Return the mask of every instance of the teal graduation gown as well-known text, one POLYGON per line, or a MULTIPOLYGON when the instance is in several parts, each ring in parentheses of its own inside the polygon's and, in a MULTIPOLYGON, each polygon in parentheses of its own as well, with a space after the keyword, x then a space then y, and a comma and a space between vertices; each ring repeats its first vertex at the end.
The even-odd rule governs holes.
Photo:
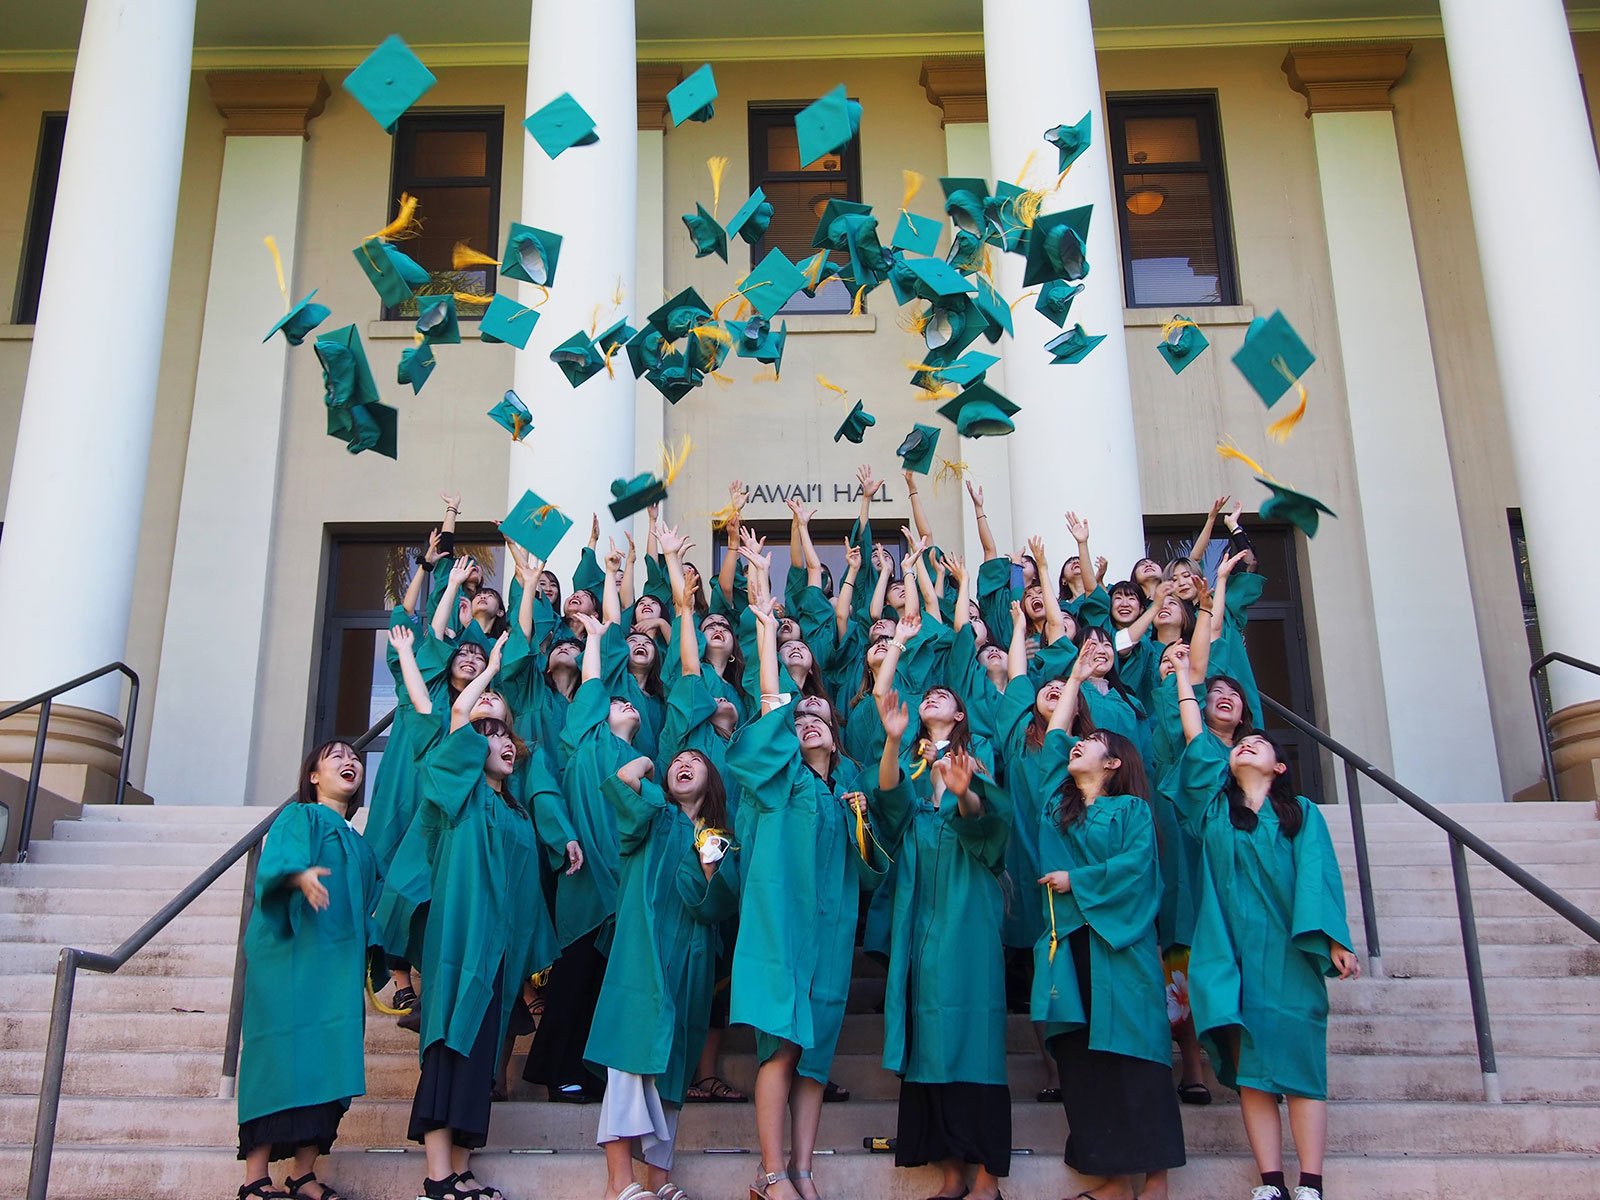
POLYGON ((570 705, 561 744, 567 760, 562 780, 562 793, 566 808, 565 824, 582 847, 586 862, 580 871, 558 877, 555 908, 555 930, 559 945, 563 948, 590 931, 600 929, 597 946, 603 954, 609 947, 616 902, 620 853, 614 808, 602 795, 603 782, 640 752, 610 731, 609 716, 612 696, 602 680, 588 680, 580 686, 570 705))
MULTIPOLYGON (((425 747, 418 744, 418 737, 426 739, 439 722, 436 716, 419 722, 405 720, 408 713, 414 716, 395 651, 390 646, 384 653, 395 684, 397 698, 395 719, 388 733, 384 751, 373 778, 364 837, 385 873, 415 816, 419 801, 417 764, 425 747)), ((391 614, 390 627, 407 625, 417 633, 414 650, 421 676, 430 693, 435 714, 449 711, 447 664, 453 646, 432 637, 426 626, 409 618, 399 606, 391 614)))
POLYGON ((365 1092, 364 1037, 366 954, 374 934, 368 916, 377 894, 379 873, 375 856, 348 822, 320 802, 290 804, 272 825, 264 841, 255 881, 255 905, 245 934, 246 970, 237 1104, 239 1124, 290 1109, 348 1100, 365 1092), (289 879, 312 867, 326 867, 330 873, 321 880, 329 895, 329 907, 315 911, 289 879))
POLYGON ((1036 689, 1026 676, 1011 680, 997 707, 997 762, 1014 811, 1011 835, 1006 848, 1006 869, 1009 885, 1001 939, 1007 948, 1032 950, 1044 927, 1039 906, 1033 899, 1040 875, 1038 833, 1043 812, 1049 807, 1065 779, 1065 759, 1041 754, 1041 748, 1027 744, 1027 732, 1033 717, 1036 689))

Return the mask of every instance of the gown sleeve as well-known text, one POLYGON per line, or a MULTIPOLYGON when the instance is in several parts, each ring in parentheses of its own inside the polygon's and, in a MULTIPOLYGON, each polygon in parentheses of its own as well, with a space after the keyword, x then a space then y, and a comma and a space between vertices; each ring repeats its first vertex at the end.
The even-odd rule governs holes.
POLYGON ((1265 578, 1256 572, 1235 573, 1229 577, 1225 601, 1226 619, 1241 630, 1248 622, 1249 610, 1264 592, 1265 578))
POLYGON ((686 853, 681 860, 675 880, 678 895, 690 917, 700 924, 714 925, 736 916, 739 908, 739 876, 737 851, 730 847, 718 863, 710 879, 706 878, 696 852, 686 853))
POLYGON ((960 844, 978 863, 997 876, 1005 870, 1005 854, 1012 818, 1012 808, 1008 794, 999 785, 976 777, 972 785, 983 806, 982 812, 973 818, 961 815, 958 805, 949 805, 946 819, 958 838, 960 844))
POLYGON ((1180 824, 1196 836, 1201 836, 1206 823, 1222 814, 1227 802, 1223 790, 1229 778, 1229 750, 1218 739, 1201 735, 1188 743, 1179 759, 1176 783, 1172 795, 1180 824))
POLYGON ((649 779, 642 780, 638 793, 617 775, 609 775, 602 784, 601 791, 616 813, 621 855, 625 857, 637 852, 647 845, 652 826, 657 818, 669 814, 669 806, 660 787, 649 779))
POLYGON ((1097 586, 1094 590, 1078 598, 1074 614, 1080 626, 1095 626, 1103 629, 1114 637, 1115 632, 1111 617, 1109 594, 1103 586, 1097 586))
POLYGON ((561 748, 565 760, 569 762, 585 742, 607 727, 612 697, 603 680, 591 679, 582 682, 569 704, 561 737, 561 748))
POLYGON ((1138 797, 1125 797, 1122 811, 1117 814, 1119 842, 1106 861, 1070 870, 1071 889, 1086 923, 1115 950, 1126 950, 1150 933, 1155 923, 1161 896, 1153 819, 1148 804, 1138 797))
POLYGON ((483 779, 489 744, 487 739, 470 724, 466 724, 444 736, 424 759, 421 792, 423 801, 439 810, 448 824, 452 826, 459 821, 479 781, 483 779))
POLYGON ((593 548, 585 546, 580 554, 580 558, 572 577, 573 590, 587 590, 598 598, 604 586, 605 575, 593 548))
POLYGON ((891 789, 873 788, 870 794, 872 811, 878 817, 878 828, 882 831, 884 844, 891 851, 897 850, 904 837, 909 825, 910 816, 917 802, 911 783, 902 770, 899 782, 891 789))
POLYGON ((1047 730, 1036 764, 1043 811, 1050 812, 1053 808, 1053 799, 1065 784, 1068 774, 1071 750, 1077 739, 1061 730, 1047 730))
POLYGON ((676 754, 689 746, 690 737, 694 731, 712 720, 718 706, 702 676, 680 676, 672 685, 668 694, 664 718, 658 743, 657 767, 663 774, 666 766, 676 754))
POLYGON ((548 861, 553 868, 564 868, 566 864, 566 848, 569 842, 578 841, 570 822, 566 802, 559 785, 549 767, 536 756, 526 767, 525 788, 527 795, 527 806, 532 817, 536 837, 545 850, 548 861))
POLYGON ((1351 941, 1346 912, 1344 888, 1337 858, 1324 817, 1318 808, 1304 797, 1299 797, 1303 820, 1301 829, 1292 841, 1295 876, 1291 937, 1295 947, 1315 960, 1324 976, 1336 977, 1338 972, 1331 963, 1330 941, 1348 949, 1351 941))
POLYGON ((806 769, 802 761, 800 744, 794 730, 792 704, 767 713, 748 725, 737 740, 729 747, 726 760, 729 771, 743 788, 752 806, 761 811, 776 811, 787 806, 798 774, 806 769))
POLYGON ((811 649, 815 660, 820 666, 833 658, 838 643, 836 617, 832 604, 820 587, 804 586, 796 593, 791 607, 802 632, 802 638, 811 649))
POLYGON ((289 881, 297 874, 315 865, 315 831, 306 805, 296 803, 288 806, 273 823, 264 841, 255 879, 255 902, 257 909, 278 938, 289 938, 298 932, 299 920, 305 904, 304 895, 289 881))
POLYGON ((1010 605, 1013 599, 1011 580, 1012 564, 1008 558, 1001 557, 987 560, 980 566, 977 578, 976 596, 981 616, 997 643, 1003 644, 1002 635, 1008 637, 1012 627, 1010 605))

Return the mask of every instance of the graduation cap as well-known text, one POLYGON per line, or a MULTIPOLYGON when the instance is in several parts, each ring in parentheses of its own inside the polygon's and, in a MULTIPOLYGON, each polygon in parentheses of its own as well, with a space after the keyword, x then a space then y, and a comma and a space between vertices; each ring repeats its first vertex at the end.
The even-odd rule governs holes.
POLYGON ((546 287, 554 285, 559 255, 563 240, 559 234, 512 221, 507 238, 505 256, 498 270, 506 277, 546 287))
POLYGON ((796 114, 795 122, 800 165, 803 169, 845 145, 858 133, 862 115, 862 104, 848 99, 845 85, 841 84, 796 114))
POLYGON ((315 289, 291 308, 274 324, 261 341, 265 342, 281 330, 287 343, 296 347, 332 313, 327 306, 311 302, 316 293, 315 289))
POLYGON ((741 357, 753 357, 759 362, 773 366, 775 375, 781 374, 781 364, 787 337, 787 325, 785 321, 776 332, 769 330, 756 347, 753 354, 746 355, 741 350, 741 357))
POLYGON ((902 268, 915 278, 911 289, 915 296, 936 302, 944 298, 976 293, 979 288, 947 262, 936 258, 901 258, 896 261, 895 268, 902 268))
POLYGON ((958 271, 969 273, 982 271, 985 260, 985 240, 979 234, 965 230, 957 229, 952 239, 951 246, 947 254, 947 261, 958 271))
POLYGON ((753 246, 765 236, 775 212, 773 204, 768 201, 762 188, 757 187, 725 226, 728 237, 738 236, 748 244, 753 246))
POLYGON ((935 302, 927 313, 923 333, 925 343, 930 352, 943 352, 945 356, 939 360, 938 365, 946 365, 957 357, 982 335, 987 326, 987 321, 970 296, 963 295, 952 299, 935 302))
POLYGON ((690 331, 684 352, 688 365, 700 372, 713 372, 721 367, 732 347, 732 337, 720 323, 711 322, 694 328, 690 331))
POLYGON ((940 432, 938 428, 917 423, 901 442, 895 453, 901 458, 902 469, 926 476, 931 467, 940 432))
POLYGON ((628 319, 624 316, 595 336, 593 342, 607 360, 620 348, 624 347, 639 332, 628 324, 628 319))
POLYGON ((446 344, 459 344, 461 340, 456 302, 453 294, 417 296, 418 318, 415 328, 431 345, 446 344))
POLYGON ((1181 314, 1177 314, 1162 328, 1162 339, 1158 346, 1158 350, 1174 374, 1179 374, 1198 357, 1209 345, 1208 340, 1197 325, 1181 314))
POLYGON ((1027 194, 1028 190, 1016 184, 1001 180, 996 183, 995 189, 986 206, 986 218, 995 231, 990 237, 1006 252, 1025 254, 1030 230, 1017 213, 1015 205, 1018 198, 1027 194))
POLYGON ((568 92, 563 94, 525 118, 524 127, 552 160, 570 147, 593 144, 599 141, 594 120, 568 92))
POLYGON ((924 390, 934 391, 942 384, 952 384, 964 388, 983 381, 988 369, 1000 361, 998 356, 978 351, 970 351, 958 359, 945 365, 917 371, 910 382, 924 390))
POLYGON ((696 251, 695 258, 701 258, 716 253, 724 262, 728 261, 728 236, 726 231, 702 205, 697 203, 695 213, 683 215, 681 219, 687 228, 696 251))
POLYGON ((997 341, 1002 332, 1009 335, 1014 333, 1011 310, 1010 306, 988 280, 980 276, 977 280, 977 294, 974 303, 987 322, 986 336, 991 343, 997 341))
POLYGON ((912 302, 918 298, 917 290, 921 283, 917 275, 911 268, 911 258, 904 253, 891 251, 889 255, 888 281, 895 297, 897 304, 904 305, 912 302))
POLYGON ((520 442, 534 428, 530 411, 514 390, 507 390, 502 399, 486 414, 513 435, 513 441, 520 442))
POLYGON ((742 321, 726 322, 725 326, 734 339, 738 356, 742 358, 753 358, 757 349, 768 336, 771 329, 770 321, 759 313, 754 313, 742 321))
POLYGON ((1232 361, 1269 410, 1316 360, 1316 356, 1304 343, 1279 309, 1268 318, 1257 318, 1251 322, 1241 347, 1234 355, 1232 361))
POLYGON ((501 294, 496 293, 480 320, 480 340, 489 343, 508 343, 519 349, 525 349, 530 336, 540 316, 536 308, 523 305, 501 294))
POLYGON ((1053 279, 1065 279, 1075 282, 1084 278, 1090 271, 1086 256, 1086 239, 1092 211, 1092 204, 1060 212, 1038 217, 1030 230, 1023 287, 1031 287, 1053 279))
POLYGON ((550 352, 550 358, 561 370, 572 387, 577 387, 605 368, 605 359, 588 335, 580 330, 550 352))
POLYGON ((945 196, 945 211, 959 229, 983 237, 987 230, 986 203, 990 194, 987 180, 971 177, 946 177, 939 180, 945 196))
POLYGON ((330 408, 377 403, 380 397, 356 326, 352 324, 319 336, 314 343, 314 350, 323 368, 326 404, 330 408))
POLYGON ((848 228, 843 218, 855 216, 872 217, 872 209, 870 205, 834 197, 828 200, 820 217, 811 245, 815 247, 842 250, 848 248, 848 228))
POLYGON ((797 264, 805 282, 801 290, 808 297, 814 297, 821 284, 838 275, 838 265, 832 262, 827 250, 823 250, 797 264))
POLYGON ((362 63, 344 79, 342 87, 391 135, 399 118, 437 82, 436 78, 398 35, 390 35, 372 51, 362 63))
POLYGON ((397 409, 375 401, 367 404, 328 409, 327 426, 328 435, 344 442, 349 453, 358 454, 371 449, 390 459, 397 459, 397 409))
POLYGON ((806 275, 788 259, 782 251, 775 248, 757 265, 739 286, 739 293, 754 309, 769 321, 805 286, 806 275))
POLYGON ((959 435, 965 437, 1001 436, 1013 432, 1015 427, 1011 419, 1021 409, 985 383, 977 383, 968 387, 937 410, 956 425, 959 435))
POLYGON ((867 429, 876 424, 876 418, 865 410, 863 401, 857 400, 853 408, 833 435, 833 441, 836 443, 843 439, 855 444, 860 444, 863 440, 867 429))
POLYGON ((1043 134, 1046 141, 1056 146, 1059 152, 1058 172, 1065 172, 1091 143, 1091 112, 1087 112, 1075 125, 1059 125, 1043 134))
POLYGON ((1259 513, 1264 519, 1288 521, 1310 537, 1314 537, 1318 527, 1320 514, 1336 517, 1335 513, 1316 498, 1281 483, 1271 476, 1262 465, 1242 452, 1230 439, 1218 443, 1216 448, 1219 456, 1238 460, 1254 472, 1258 482, 1267 488, 1270 494, 1260 506, 1259 513))
POLYGON ((506 539, 524 548, 530 555, 547 561, 572 525, 572 521, 556 507, 529 489, 499 525, 499 529, 506 539))
POLYGON ((674 351, 662 358, 658 365, 645 373, 644 378, 654 386, 669 403, 675 404, 703 383, 703 374, 692 366, 683 352, 674 351))
POLYGON ((936 250, 943 224, 935 218, 902 210, 891 239, 891 247, 921 255, 932 255, 936 250))
POLYGON ((1054 279, 1042 284, 1034 306, 1037 311, 1059 328, 1064 326, 1074 300, 1084 289, 1084 285, 1063 279, 1054 279))
POLYGON ((667 93, 667 102, 674 127, 681 126, 685 121, 708 122, 714 115, 714 105, 718 92, 711 65, 707 63, 691 73, 667 93))
POLYGON ((643 473, 632 478, 614 480, 610 486, 611 493, 616 498, 607 506, 614 519, 621 520, 665 499, 667 495, 667 485, 653 474, 643 473))
POLYGON ((404 350, 400 357, 397 370, 397 383, 411 385, 414 394, 419 394, 436 365, 431 343, 423 341, 404 350))
POLYGON ((1052 365, 1068 365, 1078 363, 1108 335, 1087 335, 1081 324, 1075 324, 1072 329, 1054 337, 1045 344, 1045 349, 1052 354, 1052 365))
POLYGON ((659 329, 668 341, 675 341, 686 335, 690 329, 711 318, 711 309, 692 287, 683 290, 648 316, 649 323, 659 329))
POLYGON ((660 365, 667 348, 662 331, 648 324, 625 343, 625 349, 633 374, 636 379, 660 365))
POLYGON ((386 306, 397 307, 412 299, 415 290, 431 281, 430 273, 405 254, 379 238, 368 238, 353 250, 353 255, 386 306))

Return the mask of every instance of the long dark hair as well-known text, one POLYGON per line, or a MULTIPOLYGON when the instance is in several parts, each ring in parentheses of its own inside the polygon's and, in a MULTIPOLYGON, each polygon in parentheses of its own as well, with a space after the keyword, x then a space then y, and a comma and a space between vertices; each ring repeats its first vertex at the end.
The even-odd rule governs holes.
MULTIPOLYGON (((673 760, 682 755, 689 755, 701 761, 706 773, 706 780, 698 818, 706 827, 726 830, 728 825, 728 812, 725 786, 721 776, 707 755, 696 749, 685 749, 672 756, 673 760)), ((672 799, 671 792, 666 792, 668 799, 672 799)), ((670 771, 670 759, 667 767, 670 771)))
POLYGON ((487 593, 494 596, 499 604, 500 612, 491 625, 488 635, 491 639, 496 639, 508 629, 507 607, 505 598, 500 591, 495 588, 485 585, 474 596, 474 601, 477 595, 487 593))
MULTIPOLYGON (((1207 700, 1212 686, 1218 683, 1224 684, 1237 694, 1241 703, 1241 711, 1233 736, 1235 744, 1253 732, 1248 701, 1248 695, 1242 683, 1234 677, 1220 673, 1210 674, 1206 682, 1207 700)), ((1204 721, 1205 712, 1203 708, 1201 717, 1204 721)))
POLYGON ((696 576, 696 584, 692 592, 692 605, 697 618, 705 616, 709 611, 709 603, 706 592, 705 577, 696 564, 686 562, 683 564, 692 567, 696 576))
MULTIPOLYGON (((1108 591, 1109 600, 1114 602, 1117 595, 1124 593, 1136 598, 1140 606, 1141 616, 1144 609, 1148 608, 1151 602, 1144 594, 1141 588, 1130 579, 1114 583, 1108 591)), ((1111 616, 1111 620, 1115 625, 1115 617, 1111 616)))
POLYGON ((720 614, 711 614, 709 610, 696 619, 696 628, 703 633, 703 621, 714 615, 729 628, 731 651, 723 672, 719 677, 734 690, 744 708, 750 708, 750 698, 745 687, 744 680, 746 660, 732 622, 720 614))
MULTIPOLYGON (((351 743, 343 739, 330 739, 315 747, 306 757, 301 767, 296 802, 304 804, 320 803, 316 786, 311 783, 309 776, 318 769, 322 759, 338 747, 346 747, 359 759, 360 755, 351 743)), ((361 796, 359 792, 349 800, 346 813, 347 817, 361 806, 361 796)))
MULTIPOLYGON (((647 634, 640 634, 649 639, 650 644, 655 653, 654 659, 646 671, 642 681, 635 679, 644 693, 658 700, 665 700, 665 690, 661 678, 662 652, 660 646, 653 637, 647 634)), ((630 650, 629 674, 632 675, 630 650)))
MULTIPOLYGON (((513 745, 515 755, 514 770, 530 757, 529 748, 510 725, 496 718, 484 717, 471 722, 472 728, 486 738, 493 736, 503 736, 509 738, 513 745)), ((510 786, 505 786, 500 793, 502 797, 511 808, 519 813, 527 812, 513 794, 510 786)))
POLYGON ((1104 679, 1130 706, 1142 713, 1143 709, 1122 680, 1119 672, 1114 638, 1098 625, 1085 624, 1074 639, 1074 643, 1081 653, 1084 646, 1090 639, 1105 642, 1111 649, 1112 665, 1104 679))
MULTIPOLYGON (((1097 741, 1105 747, 1109 756, 1120 760, 1120 765, 1112 771, 1105 783, 1102 795, 1135 795, 1149 804, 1151 790, 1144 764, 1136 746, 1124 736, 1109 730, 1097 730, 1084 739, 1097 741)), ((1087 807, 1085 798, 1069 772, 1058 794, 1056 808, 1059 827, 1064 831, 1083 817, 1087 807)))
POLYGON ((490 653, 489 649, 478 642, 473 640, 466 640, 459 643, 451 653, 447 661, 445 676, 448 694, 452 703, 458 697, 462 687, 456 684, 453 677, 453 670, 456 659, 463 653, 469 649, 474 649, 483 656, 486 664, 490 653))
MULTIPOLYGON (((1282 746, 1277 740, 1263 732, 1255 731, 1246 736, 1259 737, 1270 745, 1278 762, 1283 764, 1285 769, 1271 777, 1267 799, 1271 803, 1284 836, 1291 839, 1301 831, 1304 816, 1295 783, 1282 746)), ((1254 831, 1259 822, 1259 815, 1249 808, 1242 788, 1231 772, 1224 790, 1228 800, 1230 821, 1235 828, 1247 832, 1254 831)))
POLYGON ((535 585, 536 589, 538 581, 548 577, 554 586, 555 596, 553 600, 548 601, 558 615, 562 613, 563 607, 563 594, 560 579, 554 572, 544 569, 539 572, 535 585))
MULTIPOLYGON (((937 684, 927 689, 923 696, 923 700, 932 692, 936 690, 950 694, 962 716, 952 727, 947 749, 947 754, 961 753, 970 754, 972 749, 972 737, 969 711, 965 701, 955 689, 943 684, 937 684)), ((922 705, 919 700, 918 709, 922 705)))
POLYGON ((868 657, 870 650, 880 642, 888 643, 891 639, 890 635, 880 635, 870 640, 862 657, 863 669, 862 681, 851 701, 852 708, 858 703, 872 694, 875 684, 875 676, 868 657))
MULTIPOLYGON (((1035 704, 1031 707, 1029 721, 1024 733, 1024 744, 1027 749, 1038 749, 1043 746, 1048 729, 1049 721, 1037 708, 1037 695, 1035 704)), ((1097 727, 1080 692, 1080 699, 1072 722, 1066 732, 1071 736, 1081 738, 1089 737, 1097 731, 1097 727)))

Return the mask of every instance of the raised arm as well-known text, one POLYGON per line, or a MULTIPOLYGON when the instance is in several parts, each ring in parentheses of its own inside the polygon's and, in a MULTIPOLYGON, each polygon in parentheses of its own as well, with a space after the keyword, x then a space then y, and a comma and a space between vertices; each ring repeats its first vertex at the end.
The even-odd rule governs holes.
POLYGON ((1211 539, 1216 519, 1221 511, 1228 503, 1230 498, 1224 495, 1214 501, 1204 522, 1201 530, 1189 553, 1189 557, 1198 563, 1203 562, 1203 557, 1211 539))
POLYGON ((770 596, 753 603, 751 607, 753 616, 757 624, 757 642, 759 665, 759 680, 761 711, 763 716, 783 706, 779 689, 779 667, 777 651, 777 621, 773 614, 773 604, 770 596))
POLYGON ((912 560, 911 572, 914 576, 923 610, 937 615, 940 611, 939 600, 939 587, 929 573, 927 567, 927 552, 923 551, 916 554, 912 560))
POLYGON ((1012 621, 1012 631, 1008 649, 1008 673, 1011 680, 1027 677, 1028 669, 1027 653, 1026 646, 1027 620, 1019 602, 1013 600, 1010 605, 1012 621))
POLYGON ((860 548, 853 544, 846 546, 846 571, 845 576, 838 589, 834 602, 837 637, 841 643, 847 637, 854 593, 862 563, 862 556, 860 548))
POLYGON ((459 492, 448 492, 440 491, 440 498, 445 504, 445 513, 440 526, 439 548, 443 554, 453 555, 456 525, 460 509, 461 498, 459 492))
POLYGON ((985 493, 983 488, 972 481, 969 476, 966 482, 966 488, 974 507, 975 518, 984 561, 1002 557, 996 545, 984 508, 985 493))
POLYGON ((1045 627, 1041 645, 1050 646, 1065 635, 1065 625, 1057 594, 1048 569, 1043 539, 1033 537, 1028 540, 1029 549, 1035 563, 1045 609, 1045 627))
POLYGON ((755 537, 745 530, 741 530, 739 554, 746 564, 748 594, 752 603, 758 600, 773 601, 770 577, 771 554, 764 553, 765 539, 755 537))
POLYGON ((971 819, 984 815, 984 806, 981 798, 972 787, 973 780, 980 768, 978 760, 969 753, 957 751, 933 763, 933 770, 943 781, 946 792, 955 794, 958 798, 958 808, 961 817, 971 819))
POLYGON ((654 557, 659 551, 657 536, 660 504, 658 503, 647 506, 647 537, 645 553, 647 558, 654 557))
MULTIPOLYGON (((1047 729, 1065 732, 1070 730, 1081 701, 1082 686, 1092 673, 1097 652, 1085 652, 1077 654, 1068 677, 1065 681, 1055 709, 1051 715, 1047 729)), ((1094 642, 1096 648, 1104 645, 1099 642, 1094 642)))
POLYGON ((448 629, 451 617, 455 610, 457 598, 460 588, 470 573, 474 561, 468 556, 461 556, 453 561, 446 587, 432 617, 431 627, 435 638, 443 639, 448 629))
POLYGON ((892 556, 886 547, 875 545, 872 550, 877 570, 873 593, 869 601, 868 615, 870 620, 875 621, 882 617, 887 589, 892 575, 892 556))
POLYGON ((870 529, 870 508, 873 495, 877 488, 878 483, 869 464, 863 464, 858 468, 857 477, 862 489, 857 522, 862 530, 870 529))
MULTIPOLYGON (((531 645, 533 641, 533 617, 539 576, 544 567, 543 561, 523 552, 516 561, 516 575, 522 588, 517 617, 518 626, 523 636, 531 645)), ((508 547, 515 544, 507 542, 508 547)))
POLYGON ((958 633, 970 623, 969 607, 967 589, 968 579, 963 558, 956 556, 945 556, 944 563, 950 578, 957 590, 953 618, 953 630, 958 633))
POLYGON ((1203 719, 1200 703, 1194 691, 1193 670, 1188 656, 1178 656, 1175 666, 1176 687, 1178 695, 1178 706, 1185 743, 1194 741, 1203 730, 1203 719))
POLYGON ((618 585, 618 575, 623 559, 622 553, 614 542, 610 542, 608 552, 604 561, 604 579, 602 589, 601 620, 606 624, 615 624, 620 622, 622 609, 618 585))
POLYGON ((635 576, 637 553, 636 547, 631 531, 624 530, 624 535, 627 546, 619 584, 619 613, 632 608, 636 599, 635 576))
POLYGON ((896 691, 889 689, 880 695, 875 693, 875 701, 885 733, 885 738, 878 769, 878 788, 884 792, 897 787, 901 778, 900 758, 904 737, 909 727, 909 710, 896 691))
POLYGON ((585 613, 576 614, 586 633, 581 664, 581 677, 583 681, 600 679, 602 662, 601 639, 606 625, 585 613))
POLYGON ((1099 585, 1095 570, 1095 564, 1090 554, 1089 545, 1089 526, 1087 521, 1079 518, 1075 512, 1067 512, 1066 521, 1069 532, 1077 544, 1080 584, 1084 595, 1094 592, 1099 585))
POLYGON ((730 481, 729 490, 731 515, 725 525, 726 549, 719 571, 719 583, 723 596, 730 599, 733 595, 742 525, 741 516, 743 505, 747 501, 749 493, 740 480, 730 481))
POLYGON ((898 661, 908 642, 920 630, 921 620, 920 613, 907 613, 897 624, 895 634, 886 648, 885 654, 876 675, 872 694, 877 698, 885 697, 892 693, 898 661))
POLYGON ((439 529, 433 529, 428 536, 428 544, 420 565, 413 574, 402 602, 402 606, 409 616, 415 616, 421 602, 424 586, 431 576, 433 566, 441 556, 439 549, 440 533, 439 529))
POLYGON ((414 656, 414 636, 411 630, 404 626, 392 626, 388 631, 389 644, 395 651, 410 704, 418 714, 427 715, 432 714, 432 699, 414 656))
POLYGON ((912 512, 913 524, 919 536, 925 539, 932 540, 931 530, 920 501, 915 473, 907 470, 903 474, 912 512))
POLYGON ((678 641, 681 673, 686 676, 699 676, 701 668, 694 604, 688 590, 682 567, 683 540, 676 528, 652 524, 651 538, 661 546, 672 594, 675 614, 680 624, 678 641))
POLYGON ((822 578, 821 563, 809 531, 809 523, 815 514, 815 510, 808 510, 797 500, 791 499, 788 504, 793 514, 791 537, 791 562, 804 560, 808 587, 820 587, 822 578), (795 556, 797 542, 800 558, 795 556))
POLYGON ((453 732, 468 723, 473 708, 500 669, 503 651, 509 634, 502 633, 491 649, 484 669, 461 690, 452 706, 451 715, 451 731, 453 732))

